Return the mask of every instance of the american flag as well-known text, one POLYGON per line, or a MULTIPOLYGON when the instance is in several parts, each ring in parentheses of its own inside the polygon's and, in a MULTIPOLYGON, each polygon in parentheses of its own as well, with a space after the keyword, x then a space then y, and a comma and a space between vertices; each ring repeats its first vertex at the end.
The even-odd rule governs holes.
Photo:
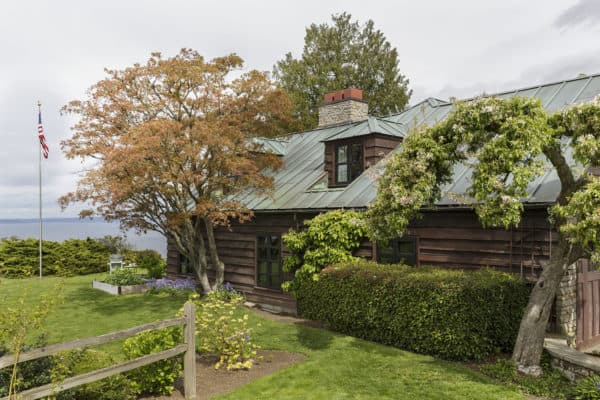
POLYGON ((49 150, 44 133, 42 122, 41 110, 40 112, 39 110, 38 126, 37 124, 38 136, 40 141, 41 149, 43 155, 46 159, 48 158, 49 150))

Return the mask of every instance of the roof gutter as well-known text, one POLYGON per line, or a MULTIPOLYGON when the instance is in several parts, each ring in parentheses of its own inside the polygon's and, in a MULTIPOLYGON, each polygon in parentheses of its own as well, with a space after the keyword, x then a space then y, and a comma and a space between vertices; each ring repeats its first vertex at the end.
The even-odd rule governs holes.
MULTIPOLYGON (((363 206, 359 207, 336 207, 314 208, 275 209, 267 209, 253 210, 254 213, 274 214, 289 213, 313 213, 326 212, 341 209, 355 210, 359 211, 366 210, 367 206, 363 206)), ((421 208, 420 212, 458 211, 472 211, 474 207, 465 205, 441 205, 434 208, 421 208)), ((548 202, 546 203, 524 203, 524 207, 529 210, 546 209, 556 203, 552 202, 548 202)))

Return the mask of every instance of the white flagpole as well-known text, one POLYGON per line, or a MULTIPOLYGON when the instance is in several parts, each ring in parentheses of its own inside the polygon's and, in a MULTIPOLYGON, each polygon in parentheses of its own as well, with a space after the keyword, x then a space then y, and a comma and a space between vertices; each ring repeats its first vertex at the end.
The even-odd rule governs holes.
MULTIPOLYGON (((39 278, 42 279, 42 155, 42 151, 41 147, 38 147, 38 151, 39 155, 38 159, 39 161, 39 278)), ((38 110, 41 116, 41 103, 38 99, 38 110)))

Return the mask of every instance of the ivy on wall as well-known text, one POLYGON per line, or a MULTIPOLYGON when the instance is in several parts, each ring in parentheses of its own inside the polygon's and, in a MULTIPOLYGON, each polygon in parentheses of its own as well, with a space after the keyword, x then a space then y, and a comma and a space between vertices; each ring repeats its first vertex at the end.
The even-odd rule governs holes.
POLYGON ((353 252, 359 247, 362 240, 366 234, 366 229, 362 214, 352 210, 345 210, 341 209, 318 215, 311 220, 305 221, 305 229, 298 231, 292 230, 283 236, 283 243, 293 254, 284 259, 283 268, 285 272, 294 273, 294 279, 283 283, 282 288, 287 292, 295 293, 303 279, 317 279, 320 271, 325 267, 331 264, 348 261, 357 261, 358 257, 353 256, 353 252))

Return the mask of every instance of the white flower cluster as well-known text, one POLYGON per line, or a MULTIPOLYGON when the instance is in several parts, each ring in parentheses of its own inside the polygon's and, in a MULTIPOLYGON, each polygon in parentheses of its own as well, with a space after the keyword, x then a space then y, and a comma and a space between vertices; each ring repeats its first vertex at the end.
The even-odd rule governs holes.
POLYGON ((461 125, 455 123, 452 127, 452 130, 458 133, 463 133, 465 130, 465 128, 461 125))

